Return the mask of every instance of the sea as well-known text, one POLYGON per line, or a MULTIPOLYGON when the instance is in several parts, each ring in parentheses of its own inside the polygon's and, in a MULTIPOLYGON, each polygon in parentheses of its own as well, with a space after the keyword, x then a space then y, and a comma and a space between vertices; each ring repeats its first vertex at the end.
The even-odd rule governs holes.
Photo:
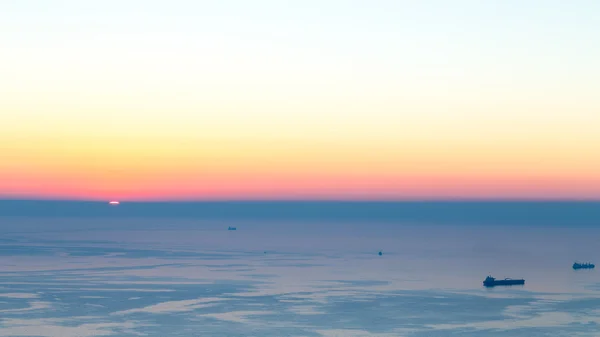
POLYGON ((105 202, 0 200, 0 336, 86 337, 91 336, 180 336, 184 337, 225 336, 288 337, 559 336, 600 336, 600 270, 572 270, 572 262, 600 262, 600 203, 594 202, 467 201, 389 202, 218 202, 124 203, 114 207, 105 202), (524 278, 524 286, 484 288, 482 283, 488 274, 498 278, 524 278))

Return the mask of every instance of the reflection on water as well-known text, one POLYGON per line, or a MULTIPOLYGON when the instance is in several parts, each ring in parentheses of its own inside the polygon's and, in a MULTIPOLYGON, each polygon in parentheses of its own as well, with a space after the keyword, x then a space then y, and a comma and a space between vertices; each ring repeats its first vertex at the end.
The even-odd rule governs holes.
POLYGON ((470 336, 595 335, 600 321, 600 278, 595 270, 572 270, 574 260, 592 260, 599 255, 600 230, 586 227, 585 234, 567 227, 425 224, 382 222, 331 222, 264 220, 201 220, 174 218, 112 218, 3 217, 0 221, 0 336, 287 336, 470 336), (484 289, 481 282, 488 274, 498 277, 525 278, 526 286, 484 289))

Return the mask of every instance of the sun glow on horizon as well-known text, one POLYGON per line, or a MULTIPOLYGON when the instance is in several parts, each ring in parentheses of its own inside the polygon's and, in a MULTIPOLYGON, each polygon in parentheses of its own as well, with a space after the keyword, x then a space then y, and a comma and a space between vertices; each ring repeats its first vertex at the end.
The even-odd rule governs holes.
POLYGON ((371 4, 308 0, 297 6, 268 0, 251 1, 199 2, 183 0, 167 3, 137 1, 91 3, 68 0, 59 8, 27 0, 0 4, 1 40, 0 66, 0 196, 11 198, 67 198, 105 200, 366 199, 600 199, 600 100, 598 82, 600 75, 600 31, 596 24, 600 3, 546 3, 541 1, 489 3, 431 1, 410 3, 387 0, 371 4))

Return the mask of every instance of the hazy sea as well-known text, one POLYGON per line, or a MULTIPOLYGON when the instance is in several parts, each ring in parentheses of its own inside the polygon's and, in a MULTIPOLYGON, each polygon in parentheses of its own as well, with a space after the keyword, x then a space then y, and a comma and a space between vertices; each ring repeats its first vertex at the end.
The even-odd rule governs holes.
POLYGON ((599 336, 600 327, 600 270, 572 270, 574 260, 600 262, 600 204, 596 203, 443 202, 405 203, 242 203, 128 204, 112 207, 104 203, 0 201, 0 336, 84 337, 89 336, 294 336, 357 337, 426 336, 599 336), (489 274, 499 278, 525 278, 525 286, 484 288, 481 281, 489 274))

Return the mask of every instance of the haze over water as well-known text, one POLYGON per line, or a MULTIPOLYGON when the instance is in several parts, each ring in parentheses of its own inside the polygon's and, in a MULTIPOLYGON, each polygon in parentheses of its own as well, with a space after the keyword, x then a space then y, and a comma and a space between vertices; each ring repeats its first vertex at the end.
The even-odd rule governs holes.
POLYGON ((600 326, 600 277, 596 271, 573 271, 570 264, 576 260, 598 262, 600 231, 600 209, 597 203, 321 203, 317 202, 295 203, 270 202, 256 203, 121 204, 118 208, 101 203, 37 202, 0 201, 0 313, 0 336, 366 336, 593 336, 600 326), (496 277, 526 278, 526 286, 484 289, 481 282, 490 273, 496 277), (238 227, 236 231, 227 231, 228 226, 238 227))

